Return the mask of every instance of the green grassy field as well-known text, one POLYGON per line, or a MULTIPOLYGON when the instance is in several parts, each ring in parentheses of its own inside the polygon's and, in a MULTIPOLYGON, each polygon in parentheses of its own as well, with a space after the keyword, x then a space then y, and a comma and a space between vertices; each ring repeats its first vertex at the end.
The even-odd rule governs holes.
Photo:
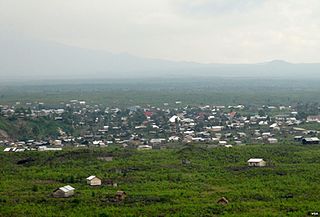
POLYGON ((52 153, 36 152, 14 153, 0 153, 0 216, 300 216, 307 216, 308 212, 315 211, 320 211, 320 157, 320 146, 280 145, 257 145, 228 148, 219 148, 209 149, 194 145, 186 146, 173 149, 144 151, 126 150, 112 147, 104 149, 78 149, 52 153), (54 189, 69 184, 76 188, 76 193, 73 197, 64 199, 52 198, 51 194, 54 189), (86 176, 95 175, 105 180, 110 179, 118 183, 118 187, 105 186, 93 187, 86 185, 86 176), (268 162, 268 166, 264 168, 247 168, 246 161, 252 157, 262 157, 268 162), (125 190, 128 197, 122 202, 111 201, 117 190, 125 190), (226 197, 229 201, 229 205, 223 206, 216 203, 220 197, 226 197), (102 161, 97 158, 105 156, 113 156, 113 162, 102 161), (181 159, 191 160, 191 164, 183 165, 181 159), (20 161, 28 159, 26 163, 20 161))

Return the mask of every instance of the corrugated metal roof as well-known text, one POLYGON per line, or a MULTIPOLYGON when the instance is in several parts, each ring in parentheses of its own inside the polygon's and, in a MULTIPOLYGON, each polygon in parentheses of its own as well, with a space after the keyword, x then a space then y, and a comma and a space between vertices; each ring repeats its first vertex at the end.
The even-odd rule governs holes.
POLYGON ((95 178, 97 176, 91 175, 93 176, 89 176, 87 179, 87 180, 91 180, 95 178))
POLYGON ((73 186, 68 185, 67 186, 61 187, 59 189, 66 193, 67 192, 75 190, 75 188, 71 187, 73 186))
POLYGON ((315 137, 310 137, 312 138, 306 138, 303 140, 310 142, 316 142, 320 141, 319 138, 315 137))
POLYGON ((75 190, 75 188, 71 187, 73 186, 68 185, 63 187, 67 188, 65 189, 71 190, 75 190))
POLYGON ((6 148, 5 147, 4 152, 8 152, 12 149, 10 148, 6 148))

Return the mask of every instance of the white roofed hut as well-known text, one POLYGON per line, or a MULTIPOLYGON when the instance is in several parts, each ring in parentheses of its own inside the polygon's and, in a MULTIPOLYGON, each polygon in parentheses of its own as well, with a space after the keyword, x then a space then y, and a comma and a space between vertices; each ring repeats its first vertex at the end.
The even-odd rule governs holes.
POLYGON ((54 191, 52 195, 54 196, 52 197, 59 198, 65 198, 70 197, 74 195, 74 191, 76 189, 72 187, 73 186, 67 185, 63 187, 61 187, 59 188, 54 191))
POLYGON ((248 166, 253 167, 262 167, 266 166, 266 163, 263 159, 259 158, 252 158, 247 161, 248 165, 248 166))
POLYGON ((268 143, 273 144, 278 143, 278 140, 275 138, 268 138, 267 141, 268 139, 268 143))
POLYGON ((302 141, 303 144, 319 144, 320 142, 319 138, 315 137, 310 137, 312 138, 303 138, 302 141))
POLYGON ((11 150, 11 148, 6 148, 5 147, 4 152, 10 152, 11 150))
POLYGON ((139 145, 137 149, 140 150, 151 150, 152 148, 152 146, 148 145, 139 145))
POLYGON ((102 182, 100 178, 97 177, 92 175, 93 176, 89 176, 86 180, 87 180, 87 184, 91 186, 100 186, 102 182))
POLYGON ((173 115, 169 120, 170 123, 175 123, 180 121, 181 120, 180 117, 179 117, 175 115, 173 115))

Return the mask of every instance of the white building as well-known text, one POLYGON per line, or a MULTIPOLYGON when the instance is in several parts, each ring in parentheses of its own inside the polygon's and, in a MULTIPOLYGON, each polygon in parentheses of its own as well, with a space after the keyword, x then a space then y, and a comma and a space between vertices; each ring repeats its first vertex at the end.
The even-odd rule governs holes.
POLYGON ((266 166, 266 163, 263 159, 259 158, 252 158, 247 161, 248 165, 248 166, 255 167, 262 167, 266 166))
POLYGON ((101 179, 93 175, 91 176, 90 176, 85 180, 87 180, 87 184, 93 186, 100 186, 102 182, 101 179))
POLYGON ((74 195, 74 192, 75 188, 71 187, 73 186, 68 185, 67 186, 61 187, 57 189, 53 192, 53 197, 60 198, 65 198, 70 197, 74 195))
POLYGON ((169 119, 170 124, 171 123, 175 123, 176 121, 180 121, 180 118, 177 116, 175 115, 173 116, 169 119))
POLYGON ((268 142, 271 144, 279 143, 277 142, 279 141, 275 138, 268 138, 268 142))
POLYGON ((139 145, 137 149, 140 150, 151 150, 152 148, 152 146, 148 145, 139 145))
POLYGON ((62 151, 62 148, 51 148, 53 147, 48 148, 47 146, 39 146, 38 149, 38 151, 62 151))

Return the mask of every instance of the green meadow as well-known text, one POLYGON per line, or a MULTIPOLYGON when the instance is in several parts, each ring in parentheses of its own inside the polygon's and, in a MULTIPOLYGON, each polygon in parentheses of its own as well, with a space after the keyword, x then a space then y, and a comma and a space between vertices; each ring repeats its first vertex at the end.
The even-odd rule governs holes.
POLYGON ((251 145, 228 148, 208 148, 204 145, 181 145, 168 149, 141 151, 111 147, 100 149, 80 149, 66 150, 59 152, 38 152, 8 153, 0 152, 0 216, 238 216, 307 216, 312 212, 320 211, 320 157, 320 146, 284 145, 251 145), (75 195, 69 198, 53 198, 51 194, 57 188, 68 184, 76 188, 75 195), (91 187, 86 184, 86 176, 96 175, 104 181, 111 180, 119 185, 116 187, 104 185, 97 187, 91 187), (262 168, 248 168, 246 161, 253 157, 259 157, 265 159, 269 165, 262 168), (126 200, 117 203, 113 199, 118 190, 124 190, 127 194, 126 200), (229 202, 227 205, 220 205, 216 202, 222 197, 226 197, 229 202), (108 162, 100 159, 110 156, 114 157, 112 162, 108 162), (188 159, 188 163, 181 162, 188 159))

